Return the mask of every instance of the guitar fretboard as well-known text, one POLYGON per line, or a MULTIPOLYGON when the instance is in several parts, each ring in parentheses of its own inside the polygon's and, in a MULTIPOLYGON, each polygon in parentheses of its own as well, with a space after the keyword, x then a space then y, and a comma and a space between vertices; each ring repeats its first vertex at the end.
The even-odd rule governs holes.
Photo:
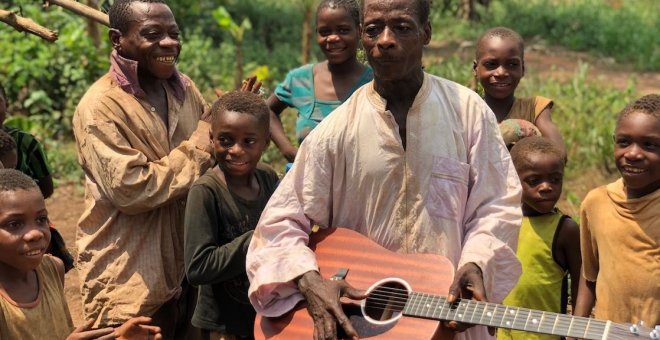
POLYGON ((602 339, 607 334, 610 322, 549 312, 545 312, 471 300, 460 300, 453 304, 448 304, 445 297, 412 292, 403 310, 403 315, 438 320, 448 320, 496 327, 587 339, 602 339))

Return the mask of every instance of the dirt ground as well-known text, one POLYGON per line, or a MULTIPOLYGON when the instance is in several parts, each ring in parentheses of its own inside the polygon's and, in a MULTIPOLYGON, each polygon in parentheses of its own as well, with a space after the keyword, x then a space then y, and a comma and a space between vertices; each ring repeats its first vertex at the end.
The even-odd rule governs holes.
MULTIPOLYGON (((610 60, 600 59, 583 53, 567 51, 559 48, 546 49, 542 44, 531 43, 528 48, 526 54, 527 72, 536 72, 562 79, 569 79, 574 75, 580 62, 586 62, 590 63, 589 77, 595 81, 602 81, 624 90, 630 77, 635 77, 637 81, 637 86, 639 94, 660 93, 660 73, 646 73, 632 72, 610 60)), ((47 200, 47 205, 51 220, 63 235, 70 250, 75 254, 75 231, 77 221, 84 209, 82 185, 69 185, 57 186, 54 196, 47 200)), ((82 309, 79 290, 79 279, 77 271, 73 269, 66 275, 65 292, 74 322, 78 326, 82 321, 82 309)), ((430 59, 445 58, 457 52, 464 58, 472 58, 473 48, 467 44, 460 45, 456 44, 451 45, 434 43, 425 54, 431 55, 430 59)), ((602 183, 590 183, 590 188, 585 188, 585 192, 602 183)))

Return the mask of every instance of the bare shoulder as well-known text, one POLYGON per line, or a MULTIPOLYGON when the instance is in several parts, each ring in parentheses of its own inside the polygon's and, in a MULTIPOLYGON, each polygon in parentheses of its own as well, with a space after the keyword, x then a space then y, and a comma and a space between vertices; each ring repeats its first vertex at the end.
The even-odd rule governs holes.
POLYGON ((578 223, 569 217, 561 219, 560 225, 558 229, 559 233, 557 236, 558 246, 566 252, 575 251, 579 251, 580 239, 580 229, 578 223))
POLYGON ((64 283, 65 275, 65 267, 63 261, 57 257, 49 255, 44 255, 44 257, 42 261, 45 261, 50 260, 53 264, 54 265, 57 272, 58 273, 62 283, 64 283))

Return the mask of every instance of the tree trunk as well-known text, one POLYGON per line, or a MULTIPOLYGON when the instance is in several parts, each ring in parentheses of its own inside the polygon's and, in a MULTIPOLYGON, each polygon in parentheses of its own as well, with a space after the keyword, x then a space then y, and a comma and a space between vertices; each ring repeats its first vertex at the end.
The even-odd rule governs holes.
MULTIPOLYGON (((101 44, 101 40, 100 31, 98 25, 96 21, 90 18, 86 18, 88 35, 89 35, 93 42, 94 46, 98 48, 101 44)), ((87 0, 87 5, 93 9, 98 10, 98 0, 87 0)))
POLYGON ((311 39, 312 32, 311 27, 311 21, 314 4, 314 1, 305 1, 304 6, 303 18, 302 39, 302 56, 301 61, 303 65, 308 64, 310 59, 311 39))
POLYGON ((242 41, 235 40, 236 54, 236 66, 234 84, 234 89, 239 90, 241 87, 242 82, 243 78, 243 62, 242 45, 242 41))

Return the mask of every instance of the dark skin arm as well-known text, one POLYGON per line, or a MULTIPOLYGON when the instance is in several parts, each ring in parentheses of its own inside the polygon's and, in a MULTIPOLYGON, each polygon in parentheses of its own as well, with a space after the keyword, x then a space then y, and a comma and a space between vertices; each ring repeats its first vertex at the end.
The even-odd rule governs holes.
POLYGON ((563 139, 559 130, 552 120, 551 115, 551 110, 548 106, 539 114, 534 123, 539 130, 543 136, 548 138, 558 145, 561 149, 566 159, 566 148, 563 139))
POLYGON ((266 102, 270 109, 270 127, 271 139, 280 150, 288 162, 293 162, 297 152, 297 148, 289 140, 285 132, 281 121, 279 117, 283 110, 287 108, 287 104, 281 102, 274 93, 268 98, 266 102))
POLYGON ((341 297, 347 297, 353 299, 363 299, 367 296, 363 292, 352 287, 345 280, 337 280, 335 281, 322 278, 318 272, 314 271, 309 271, 299 277, 297 281, 298 287, 301 293, 305 298, 308 311, 314 322, 314 340, 322 340, 326 339, 331 340, 337 338, 336 322, 339 323, 347 335, 353 339, 358 339, 358 334, 343 311, 339 299, 341 297))
POLYGON ((44 197, 44 198, 48 198, 53 194, 54 190, 53 180, 51 175, 48 175, 38 180, 38 185, 44 197))
POLYGON ((573 314, 576 316, 589 317, 590 315, 596 300, 596 281, 592 282, 585 279, 583 275, 580 275, 578 296, 577 299, 575 309, 573 314))
POLYGON ((582 261, 580 247, 580 232, 579 227, 575 221, 569 218, 565 218, 562 222, 557 239, 557 251, 553 250, 556 255, 555 257, 559 265, 563 268, 567 268, 571 278, 571 298, 572 309, 575 310, 578 295, 578 291, 582 261))

